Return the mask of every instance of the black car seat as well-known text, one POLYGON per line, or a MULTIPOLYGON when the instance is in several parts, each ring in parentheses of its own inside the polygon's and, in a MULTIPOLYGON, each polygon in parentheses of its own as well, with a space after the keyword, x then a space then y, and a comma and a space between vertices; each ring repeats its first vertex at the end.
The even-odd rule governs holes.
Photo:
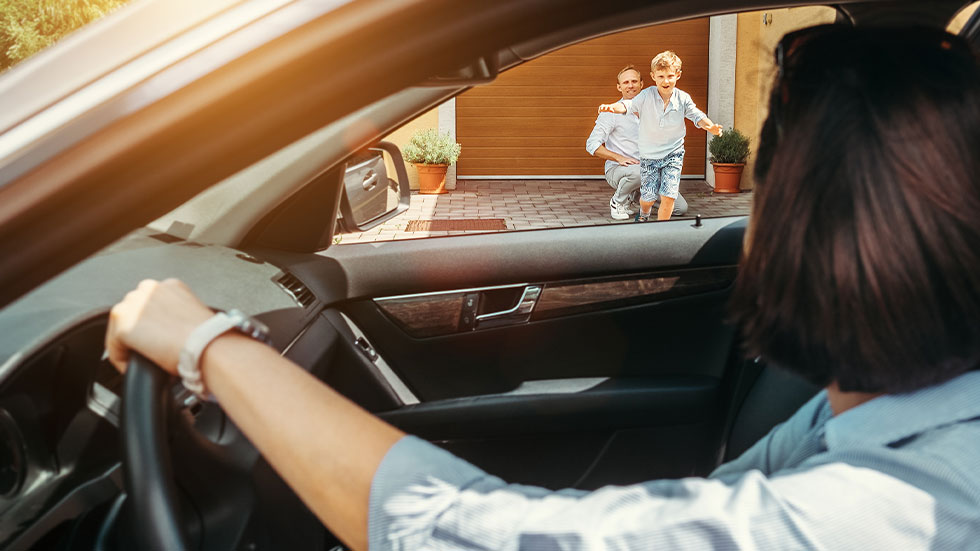
POLYGON ((736 458, 769 432, 773 427, 789 418, 796 410, 820 390, 820 388, 794 374, 774 366, 756 363, 759 367, 758 374, 751 385, 739 407, 730 430, 723 460, 728 461, 736 458))

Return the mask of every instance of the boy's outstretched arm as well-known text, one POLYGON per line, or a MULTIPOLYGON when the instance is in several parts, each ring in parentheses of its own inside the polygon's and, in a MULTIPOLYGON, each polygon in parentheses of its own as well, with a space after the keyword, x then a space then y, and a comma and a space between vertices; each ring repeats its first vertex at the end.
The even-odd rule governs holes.
POLYGON ((627 108, 625 104, 621 101, 610 104, 600 104, 598 111, 601 112, 608 112, 620 114, 624 114, 627 112, 627 108))
POLYGON ((716 136, 720 136, 722 133, 722 125, 713 123, 709 118, 705 117, 698 122, 698 127, 703 129, 711 133, 716 136))

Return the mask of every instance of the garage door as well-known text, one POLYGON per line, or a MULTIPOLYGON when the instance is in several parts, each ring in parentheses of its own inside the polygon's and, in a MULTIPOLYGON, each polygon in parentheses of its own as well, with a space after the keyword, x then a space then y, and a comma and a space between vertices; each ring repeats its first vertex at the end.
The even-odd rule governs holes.
MULTIPOLYGON (((652 56, 666 49, 673 49, 683 60, 683 75, 677 87, 688 92, 702 110, 706 110, 708 63, 708 18, 643 28, 611 35, 561 49, 504 73, 493 83, 475 88, 457 97, 457 137, 463 148, 458 167, 458 176, 542 176, 601 175, 603 162, 585 152, 585 140, 593 128, 597 106, 620 98, 615 86, 616 73, 625 65, 634 64, 644 76, 644 84, 650 86, 649 65, 652 56)), ((684 175, 695 176, 704 175, 706 134, 688 122, 684 175)))

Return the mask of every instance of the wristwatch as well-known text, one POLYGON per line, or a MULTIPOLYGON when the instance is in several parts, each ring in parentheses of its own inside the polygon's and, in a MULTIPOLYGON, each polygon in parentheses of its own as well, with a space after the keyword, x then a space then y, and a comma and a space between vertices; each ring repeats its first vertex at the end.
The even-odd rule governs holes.
POLYGON ((213 340, 231 330, 235 330, 247 336, 266 344, 270 344, 269 330, 266 325, 236 309, 231 309, 225 312, 219 312, 193 330, 185 342, 184 346, 179 355, 177 370, 185 387, 198 396, 205 399, 210 399, 210 394, 205 390, 199 364, 203 352, 213 340))

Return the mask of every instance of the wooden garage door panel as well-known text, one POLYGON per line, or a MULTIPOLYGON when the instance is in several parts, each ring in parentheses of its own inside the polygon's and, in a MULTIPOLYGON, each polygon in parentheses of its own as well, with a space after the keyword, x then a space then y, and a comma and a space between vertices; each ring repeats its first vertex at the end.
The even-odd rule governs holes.
MULTIPOLYGON (((585 48, 585 46, 572 46, 562 50, 568 57, 579 56, 587 56, 591 57, 598 56, 621 57, 623 54, 641 56, 643 58, 650 58, 658 52, 651 54, 647 48, 628 44, 623 45, 603 44, 590 45, 588 49, 574 50, 570 48, 585 48)), ((694 37, 692 39, 695 45, 700 44, 701 40, 706 40, 706 38, 694 37)), ((685 45, 681 43, 674 42, 675 51, 682 49, 685 45)), ((697 58, 707 57, 706 54, 695 54, 689 56, 693 60, 697 58)), ((650 59, 646 59, 643 64, 644 68, 648 68, 650 59)), ((552 60, 552 63, 559 63, 561 60, 552 60)), ((554 52, 548 55, 553 55, 559 52, 554 52)), ((534 61, 539 61, 544 58, 540 58, 534 61)), ((669 40, 662 36, 661 39, 669 40)))
MULTIPOLYGON (((621 67, 609 61, 606 65, 600 66, 579 65, 553 66, 536 66, 534 72, 524 71, 513 75, 507 79, 507 85, 516 87, 529 86, 535 86, 545 83, 552 83, 552 88, 574 77, 574 83, 600 82, 610 82, 609 74, 613 75, 612 84, 615 95, 615 75, 621 67), (611 72, 607 64, 614 67, 611 72), (574 76, 569 73, 574 72, 574 76)), ((707 81, 707 68, 692 67, 684 70, 678 85, 682 87, 681 83, 707 81)), ((649 71, 644 67, 638 67, 643 73, 645 83, 650 85, 652 81, 649 76, 649 71)), ((605 95, 608 95, 609 84, 607 85, 605 95)))
MULTIPOLYGON (((569 117, 556 117, 553 123, 544 127, 536 126, 524 119, 516 118, 496 118, 485 117, 473 119, 470 123, 472 129, 479 133, 481 137, 506 137, 514 135, 522 135, 526 137, 557 137, 574 135, 569 132, 585 132, 575 147, 582 150, 587 158, 594 159, 585 152, 585 140, 593 128, 592 121, 583 122, 569 117)), ((697 136, 693 134, 696 129, 690 121, 686 121, 689 139, 684 140, 686 145, 697 145, 697 136)), ((687 151, 687 155, 693 155, 695 151, 687 151)), ((463 147, 467 147, 464 142, 463 147)))
MULTIPOLYGON (((459 96, 456 105, 457 136, 464 149, 458 164, 458 174, 463 176, 516 175, 602 175, 603 162, 585 152, 585 140, 593 128, 598 104, 616 100, 615 75, 623 66, 632 63, 643 73, 645 84, 650 85, 649 62, 654 54, 671 48, 683 59, 684 67, 679 87, 689 93, 702 110, 706 109, 708 20, 700 19, 644 28, 599 38, 559 50, 504 73, 493 83, 475 88, 459 96)), ((699 175, 704 173, 706 134, 688 122, 684 174, 699 175)))
MULTIPOLYGON (((605 103, 619 98, 614 94, 610 99, 607 86, 589 87, 573 86, 560 88, 539 86, 502 86, 491 91, 475 93, 478 89, 472 89, 461 96, 468 96, 466 101, 457 101, 457 112, 461 109, 489 106, 532 106, 536 107, 556 104, 587 107, 592 111, 596 110, 595 97, 605 98, 605 103), (547 102, 540 99, 546 96, 551 100, 547 102), (528 100, 534 100, 534 105, 530 104, 528 100), (481 98, 477 102, 472 98, 481 98)), ((695 99, 699 95, 706 95, 707 90, 706 86, 686 86, 682 89, 690 93, 695 99)), ((507 112, 501 111, 497 115, 506 116, 507 112)))
MULTIPOLYGON (((468 102, 464 105, 457 104, 457 116, 469 117, 490 116, 498 117, 527 116, 527 112, 535 110, 554 109, 574 109, 577 117, 582 114, 582 107, 594 112, 597 106, 594 102, 594 96, 603 94, 603 90, 594 90, 592 94, 570 95, 561 96, 561 101, 556 101, 557 95, 553 95, 552 103, 542 106, 528 106, 529 95, 518 95, 519 87, 515 87, 513 94, 500 95, 493 97, 484 97, 478 102, 468 102), (506 112, 501 108, 507 108, 506 112)), ((702 87, 696 87, 686 91, 692 94, 706 94, 706 90, 702 87)), ((589 118, 593 118, 590 114, 589 118)))
MULTIPOLYGON (((543 157, 561 157, 569 147, 574 147, 578 144, 570 144, 558 138, 530 139, 510 138, 505 140, 493 138, 494 144, 490 146, 468 145, 467 153, 481 150, 483 154, 479 155, 479 158, 489 158, 494 155, 501 159, 513 159, 527 157, 521 154, 529 147, 536 147, 543 157)), ((691 160, 704 159, 704 155, 694 152, 688 152, 685 156, 685 161, 691 160)), ((592 161, 586 158, 587 163, 592 161)), ((577 154, 574 158, 578 158, 577 154)))
MULTIPOLYGON (((590 167, 592 163, 589 158, 571 157, 562 156, 553 151, 554 154, 537 158, 518 157, 506 155, 499 157, 493 157, 485 156, 472 161, 473 165, 478 167, 487 168, 497 166, 512 166, 527 167, 552 166, 567 166, 590 167)), ((702 155, 701 162, 705 161, 702 155)), ((685 156, 685 162, 689 158, 685 156)), ((692 155, 691 159, 697 158, 692 155)))
MULTIPOLYGON (((545 56, 536 61, 543 67, 567 67, 571 65, 592 65, 598 63, 619 63, 626 47, 618 46, 609 46, 606 54, 594 51, 584 52, 580 55, 555 57, 545 56)), ((690 59, 684 59, 685 67, 683 74, 687 75, 689 69, 695 71, 700 70, 699 66, 707 63, 707 56, 695 56, 690 59)), ((649 59, 640 69, 646 77, 649 69, 649 59)), ((632 55, 645 56, 645 52, 638 52, 632 55)), ((608 75, 604 75, 604 81, 608 79, 608 75)))

